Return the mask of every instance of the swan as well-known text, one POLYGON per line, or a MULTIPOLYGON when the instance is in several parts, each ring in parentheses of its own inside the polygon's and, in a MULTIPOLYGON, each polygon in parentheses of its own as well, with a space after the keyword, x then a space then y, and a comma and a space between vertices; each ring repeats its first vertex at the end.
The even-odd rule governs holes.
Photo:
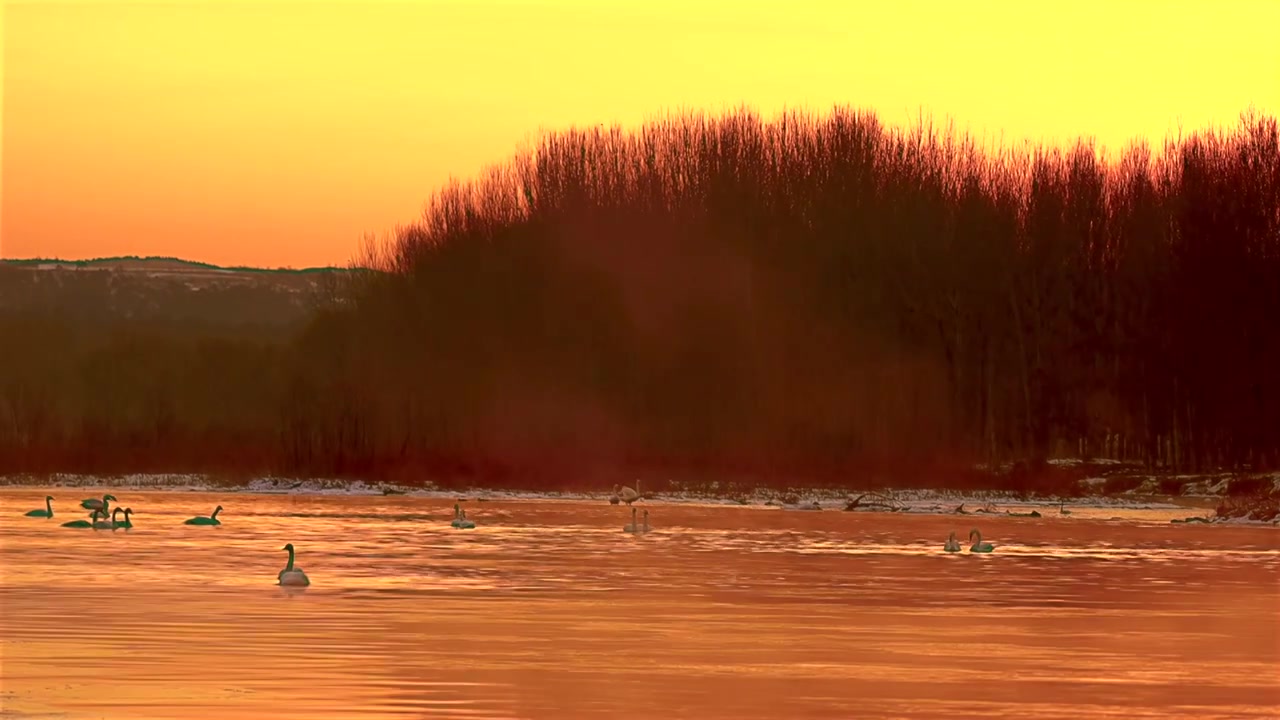
POLYGON ((467 518, 465 514, 465 510, 459 510, 459 517, 457 518, 455 527, 461 529, 473 529, 476 527, 475 523, 467 518))
POLYGON ((993 551, 994 545, 990 543, 983 543, 982 536, 979 530, 975 528, 970 531, 969 538, 972 540, 976 534, 977 539, 970 548, 970 553, 989 553, 993 551))
POLYGON ((92 526, 95 530, 104 529, 114 529, 114 525, 112 521, 103 510, 95 510, 94 513, 92 526))
POLYGON ((638 490, 641 481, 637 478, 636 490, 626 486, 620 486, 615 484, 613 491, 615 495, 623 502, 630 505, 637 500, 642 498, 638 490))
POLYGON ((1065 501, 1060 501, 1060 515, 1070 515, 1072 511, 1064 508, 1065 501))
POLYGON ((454 515, 450 525, 455 528, 460 527, 461 517, 462 517, 460 508, 459 504, 455 503, 454 510, 454 515))
POLYGON ((133 527, 130 518, 131 508, 126 508, 122 509, 117 506, 112 513, 112 522, 114 528, 120 528, 129 529, 133 527), (124 513, 124 521, 116 520, 116 514, 122 512, 124 513))
POLYGON ((631 523, 624 526, 623 531, 629 533, 633 533, 640 532, 636 518, 637 514, 637 508, 632 507, 631 511, 632 519, 631 523))
POLYGON ((286 567, 278 573, 278 584, 282 586, 310 586, 309 579, 300 567, 294 568, 295 556, 294 545, 290 543, 285 545, 282 549, 288 551, 289 557, 286 567))
POLYGON ((196 516, 184 521, 184 524, 191 525, 219 525, 222 523, 216 517, 223 508, 221 505, 218 505, 210 516, 196 516))
POLYGON ((51 505, 52 496, 46 496, 46 509, 42 510, 38 509, 32 510, 25 513, 25 517, 36 517, 51 518, 53 517, 53 513, 51 505))
POLYGON ((639 532, 645 533, 650 532, 651 528, 648 521, 649 511, 646 509, 643 513, 643 525, 640 529, 639 532))
POLYGON ((944 546, 944 551, 950 553, 958 552, 961 550, 961 546, 956 537, 955 531, 951 531, 947 540, 944 546))
POLYGON ((91 520, 77 520, 68 522, 62 524, 62 527, 75 528, 93 528, 98 516, 101 512, 101 510, 94 509, 90 515, 91 520))
POLYGON ((81 507, 87 510, 102 510, 104 514, 109 512, 109 501, 116 501, 117 499, 114 495, 106 494, 101 499, 93 498, 85 499, 80 503, 81 507))

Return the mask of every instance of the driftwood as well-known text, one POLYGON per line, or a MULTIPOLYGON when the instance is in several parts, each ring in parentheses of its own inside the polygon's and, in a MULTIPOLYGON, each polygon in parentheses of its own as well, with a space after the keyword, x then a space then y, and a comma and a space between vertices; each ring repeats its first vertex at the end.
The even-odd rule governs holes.
POLYGON ((901 510, 900 505, 891 497, 878 493, 865 493, 855 498, 848 501, 844 511, 850 511, 861 508, 872 508, 881 509, 892 512, 901 510), (872 498, 864 503, 864 498, 872 498))

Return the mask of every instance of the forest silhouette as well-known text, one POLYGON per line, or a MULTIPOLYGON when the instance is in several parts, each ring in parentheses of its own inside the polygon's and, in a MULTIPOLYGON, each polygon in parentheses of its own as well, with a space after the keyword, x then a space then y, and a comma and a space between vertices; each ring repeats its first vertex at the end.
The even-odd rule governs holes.
POLYGON ((749 478, 758 485, 976 482, 972 468, 1021 461, 1034 470, 1052 456, 1106 456, 1173 471, 1275 469, 1280 460, 1280 140, 1275 118, 1249 111, 1231 128, 1203 130, 1104 156, 1090 144, 990 148, 948 126, 887 127, 868 111, 787 112, 769 121, 746 109, 717 116, 689 113, 659 118, 632 132, 607 127, 553 132, 473 181, 453 183, 430 197, 422 219, 364 247, 351 273, 335 276, 304 321, 277 327, 93 319, 52 305, 0 311, 0 472, 196 471, 352 477, 535 488, 595 485, 621 476, 749 478))

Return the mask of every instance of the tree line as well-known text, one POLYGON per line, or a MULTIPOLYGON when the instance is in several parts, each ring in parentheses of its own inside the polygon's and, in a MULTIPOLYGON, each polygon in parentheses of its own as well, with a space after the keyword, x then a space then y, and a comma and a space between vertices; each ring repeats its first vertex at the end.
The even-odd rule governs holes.
POLYGON ((297 329, 264 338, 220 331, 154 331, 123 322, 111 330, 75 330, 75 321, 31 322, 30 312, 0 318, 7 351, 0 377, 0 465, 112 464, 239 465, 299 474, 410 478, 466 475, 494 482, 577 482, 611 473, 642 471, 745 475, 764 483, 800 478, 907 477, 951 467, 1096 454, 1174 470, 1276 468, 1280 454, 1280 135, 1275 118, 1248 112, 1231 128, 1209 129, 1108 155, 1084 140, 1069 146, 984 147, 971 137, 924 121, 906 130, 884 126, 872 113, 837 108, 824 116, 792 112, 767 121, 751 111, 671 115, 636 129, 573 129, 551 134, 475 180, 453 183, 430 198, 422 219, 364 247, 355 271, 335 280, 297 329))

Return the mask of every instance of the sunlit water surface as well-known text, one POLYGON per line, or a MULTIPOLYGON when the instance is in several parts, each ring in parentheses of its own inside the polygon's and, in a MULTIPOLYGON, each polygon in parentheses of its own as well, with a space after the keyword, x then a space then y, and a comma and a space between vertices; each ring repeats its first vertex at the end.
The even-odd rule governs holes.
POLYGON ((1124 521, 1046 513, 1042 519, 794 511, 649 503, 653 533, 638 537, 621 532, 630 515, 624 505, 555 501, 465 503, 476 530, 450 528, 450 501, 407 497, 247 495, 114 491, 121 505, 134 508, 134 530, 94 531, 59 527, 83 515, 76 505, 90 491, 58 489, 52 521, 21 516, 43 504, 44 489, 0 491, 0 718, 580 718, 647 717, 748 718, 1059 718, 1276 717, 1280 696, 1280 535, 1276 528, 1170 525, 1171 511, 1098 511, 1124 521), (941 552, 950 529, 963 538, 976 525, 997 548, 990 556, 941 552), (298 593, 275 586, 290 541, 314 585, 298 593), (225 505, 220 527, 184 526, 182 519, 225 505))

